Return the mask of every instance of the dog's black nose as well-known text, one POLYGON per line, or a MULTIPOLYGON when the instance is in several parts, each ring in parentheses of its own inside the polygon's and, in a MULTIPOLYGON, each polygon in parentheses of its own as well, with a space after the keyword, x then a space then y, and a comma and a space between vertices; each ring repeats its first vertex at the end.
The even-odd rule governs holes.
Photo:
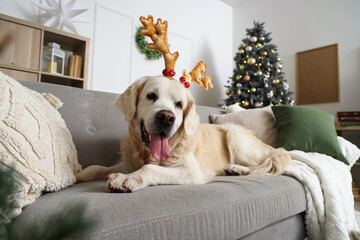
POLYGON ((164 129, 165 130, 173 125, 176 119, 175 115, 171 112, 166 110, 161 110, 163 111, 159 111, 156 115, 156 119, 159 126, 159 127, 164 129))

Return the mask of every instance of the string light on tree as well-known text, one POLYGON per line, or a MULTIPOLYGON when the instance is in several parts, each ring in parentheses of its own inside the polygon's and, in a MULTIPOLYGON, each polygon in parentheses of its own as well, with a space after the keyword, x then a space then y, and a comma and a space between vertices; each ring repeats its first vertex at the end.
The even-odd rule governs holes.
POLYGON ((235 57, 237 66, 234 70, 233 75, 229 84, 225 86, 227 88, 226 93, 227 97, 224 101, 227 106, 236 103, 245 108, 253 108, 271 105, 294 104, 294 100, 289 96, 293 93, 289 91, 290 87, 284 78, 283 66, 281 62, 282 60, 277 51, 277 46, 271 43, 270 33, 265 32, 264 27, 264 23, 254 22, 254 27, 246 30, 246 35, 239 47, 235 57))

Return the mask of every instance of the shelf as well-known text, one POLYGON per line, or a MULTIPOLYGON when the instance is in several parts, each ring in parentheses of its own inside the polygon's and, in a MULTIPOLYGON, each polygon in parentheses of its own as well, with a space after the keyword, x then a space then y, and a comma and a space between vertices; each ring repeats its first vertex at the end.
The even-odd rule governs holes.
POLYGON ((48 31, 45 31, 44 36, 44 41, 43 45, 46 46, 47 44, 51 42, 55 42, 60 45, 62 50, 70 51, 74 53, 74 54, 85 55, 85 45, 86 41, 85 40, 77 39, 72 38, 67 36, 52 32, 48 31))
POLYGON ((80 78, 72 77, 70 76, 57 74, 45 72, 41 72, 41 81, 44 82, 62 85, 75 87, 79 88, 83 88, 84 86, 84 79, 80 78))
POLYGON ((87 88, 89 48, 89 38, 55 29, 2 14, 0 14, 0 37, 10 35, 11 39, 7 45, 3 47, 0 57, 0 67, 8 73, 12 77, 18 80, 27 80, 51 83, 81 88, 87 88), (60 45, 61 50, 65 51, 64 66, 64 73, 68 75, 68 63, 70 55, 77 55, 82 57, 80 68, 81 78, 45 72, 49 61, 44 56, 46 45, 51 42, 54 42, 60 45), (21 79, 26 77, 28 79, 21 79))
POLYGON ((337 131, 360 131, 360 126, 342 126, 341 127, 340 122, 336 121, 338 122, 335 122, 335 127, 337 131))

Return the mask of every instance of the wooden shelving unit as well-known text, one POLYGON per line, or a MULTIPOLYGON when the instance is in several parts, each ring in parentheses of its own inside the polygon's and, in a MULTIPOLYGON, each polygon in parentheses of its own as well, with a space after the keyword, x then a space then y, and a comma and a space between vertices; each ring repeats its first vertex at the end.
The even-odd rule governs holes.
POLYGON ((337 132, 338 135, 341 136, 342 136, 342 132, 345 131, 360 131, 360 126, 341 126, 339 121, 336 121, 335 124, 335 128, 337 132))
POLYGON ((88 70, 89 46, 89 39, 78 35, 51 28, 12 17, 6 15, 0 14, 0 39, 4 39, 7 35, 9 40, 5 42, 4 46, 0 46, 0 71, 18 80, 38 81, 70 86, 81 88, 87 88, 88 70), (51 73, 47 72, 47 62, 43 58, 43 49, 49 42, 54 42, 60 45, 61 49, 66 52, 64 75, 51 73), (80 78, 68 76, 67 62, 70 54, 78 55, 82 57, 82 66, 80 78))

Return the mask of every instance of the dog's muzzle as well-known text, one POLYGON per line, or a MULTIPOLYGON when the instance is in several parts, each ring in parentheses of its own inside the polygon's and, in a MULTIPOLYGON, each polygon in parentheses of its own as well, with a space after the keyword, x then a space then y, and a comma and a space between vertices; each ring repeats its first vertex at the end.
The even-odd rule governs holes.
POLYGON ((150 131, 150 135, 147 131, 145 125, 143 121, 141 123, 141 139, 144 143, 149 149, 152 156, 159 161, 163 162, 167 160, 170 156, 170 150, 168 140, 170 134, 172 129, 175 124, 175 120, 176 120, 175 116, 171 111, 163 110, 156 113, 152 128, 150 131))
POLYGON ((172 129, 174 125, 176 118, 174 114, 171 111, 163 110, 157 113, 155 117, 155 123, 154 121, 156 132, 157 132, 166 136, 168 136, 172 129))

